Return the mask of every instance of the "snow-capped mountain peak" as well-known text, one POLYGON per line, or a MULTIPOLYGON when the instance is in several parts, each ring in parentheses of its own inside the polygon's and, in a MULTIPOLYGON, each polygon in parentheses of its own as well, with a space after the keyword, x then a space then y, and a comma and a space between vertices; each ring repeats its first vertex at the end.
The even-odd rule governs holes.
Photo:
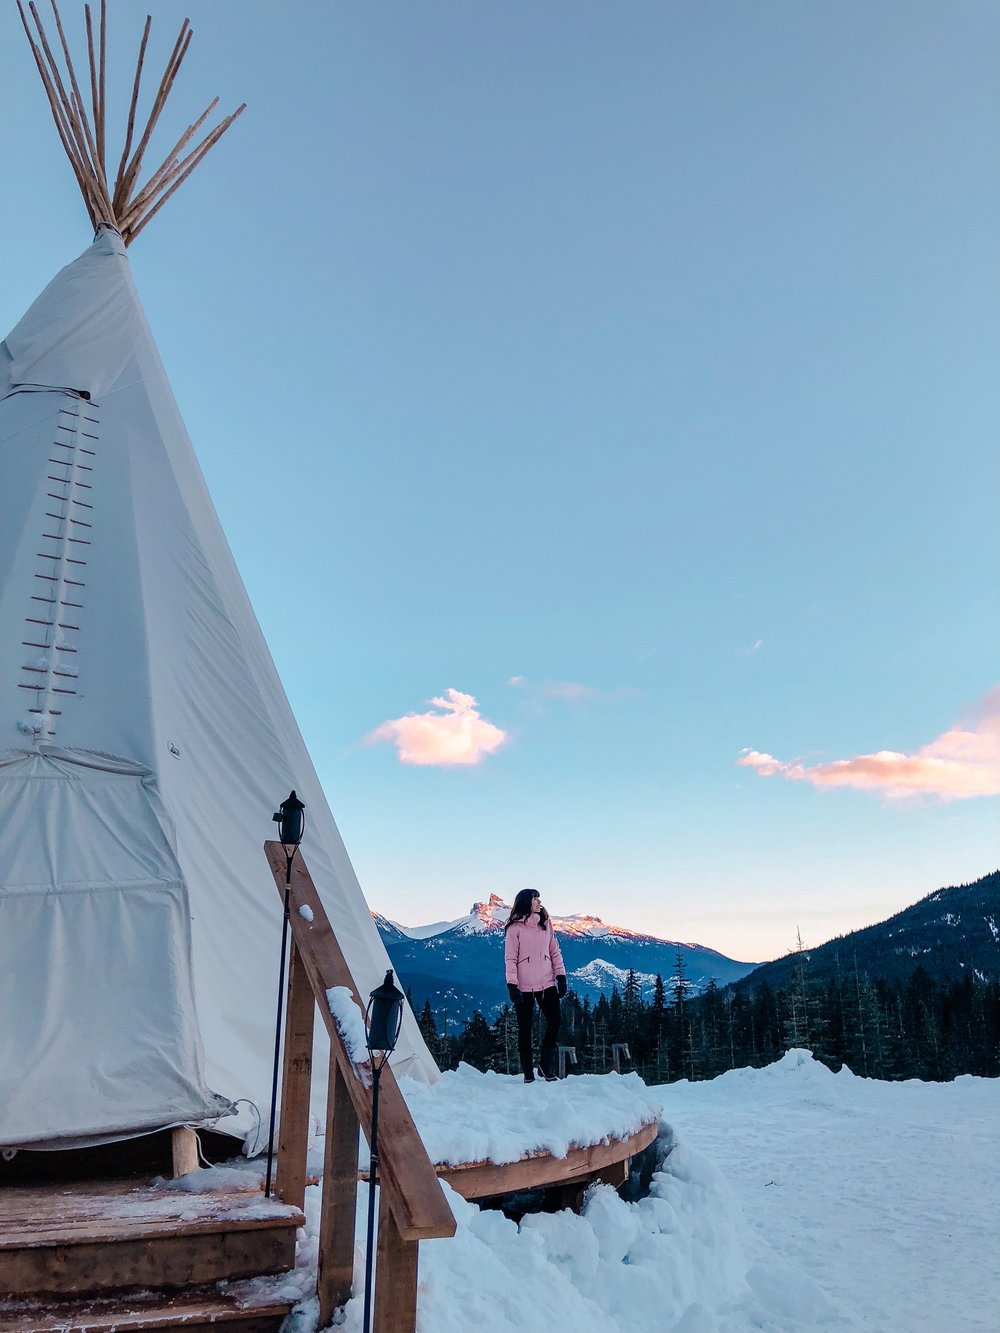
MULTIPOLYGON (((623 993, 629 974, 628 969, 623 969, 601 958, 595 958, 584 966, 574 970, 569 976, 570 986, 609 993, 614 986, 623 993)), ((657 975, 635 971, 634 975, 642 993, 645 997, 654 990, 657 975)))
MULTIPOLYGON (((494 935, 502 932, 510 915, 511 905, 500 895, 493 892, 486 901, 473 902, 468 914, 463 917, 419 926, 405 926, 373 914, 377 921, 383 921, 408 939, 425 940, 451 932, 459 936, 494 935)), ((655 940, 654 936, 619 926, 609 925, 597 916, 586 914, 555 915, 550 913, 553 927, 562 939, 593 940, 603 939, 612 944, 655 940)), ((700 946, 671 941, 661 942, 685 949, 700 946)))
POLYGON ((556 929, 562 934, 572 936, 588 936, 594 938, 600 938, 611 933, 612 928, 607 926, 599 917, 581 914, 557 918, 553 918, 556 929))
MULTIPOLYGON (((499 894, 491 893, 488 901, 474 903, 468 916, 456 924, 459 934, 492 933, 503 929, 510 915, 511 907, 499 894)), ((628 938, 645 938, 637 933, 623 928, 608 926, 599 917, 583 914, 561 916, 549 914, 555 930, 560 936, 582 938, 602 938, 610 935, 628 938)))
POLYGON ((510 913, 510 905, 506 903, 500 895, 492 893, 487 901, 474 903, 467 917, 457 923, 457 933, 463 935, 502 932, 510 913))

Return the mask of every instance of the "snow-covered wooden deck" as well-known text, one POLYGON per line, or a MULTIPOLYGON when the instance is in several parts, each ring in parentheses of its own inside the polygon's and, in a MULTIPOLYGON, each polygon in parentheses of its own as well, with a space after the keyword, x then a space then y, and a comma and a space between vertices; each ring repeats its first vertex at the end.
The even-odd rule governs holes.
POLYGON ((625 1184, 630 1159, 646 1148, 657 1137, 658 1121, 644 1126, 626 1139, 613 1138, 606 1142, 574 1148, 559 1158, 548 1152, 531 1153, 512 1163, 500 1164, 490 1161, 481 1161, 452 1166, 436 1166, 437 1174, 468 1201, 489 1198, 526 1190, 578 1185, 582 1188, 597 1181, 617 1186, 625 1184))
POLYGON ((277 1329, 293 1303, 281 1290, 281 1276, 294 1265, 296 1231, 305 1221, 300 1209, 263 1198, 254 1179, 232 1173, 232 1182, 196 1193, 180 1188, 123 1180, 4 1186, 0 1214, 0 1329, 14 1333, 59 1329, 69 1333, 102 1333, 107 1330, 196 1328, 237 1323, 242 1333, 251 1328, 267 1333, 277 1329))
POLYGON ((437 1175, 468 1200, 599 1179, 619 1186, 626 1179, 629 1160, 657 1137, 662 1109, 660 1097, 650 1091, 637 1075, 574 1075, 555 1082, 525 1085, 520 1077, 480 1071, 463 1064, 430 1086, 402 1077, 398 1083, 437 1175))

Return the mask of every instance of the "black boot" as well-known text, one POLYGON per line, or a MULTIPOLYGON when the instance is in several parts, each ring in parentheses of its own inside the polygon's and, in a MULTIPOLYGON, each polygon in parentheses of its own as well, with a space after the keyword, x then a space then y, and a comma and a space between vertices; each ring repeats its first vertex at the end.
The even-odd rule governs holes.
POLYGON ((554 1071, 555 1061, 555 1052, 551 1050, 542 1049, 539 1065, 535 1068, 535 1076, 545 1081, 557 1081, 557 1076, 554 1071))

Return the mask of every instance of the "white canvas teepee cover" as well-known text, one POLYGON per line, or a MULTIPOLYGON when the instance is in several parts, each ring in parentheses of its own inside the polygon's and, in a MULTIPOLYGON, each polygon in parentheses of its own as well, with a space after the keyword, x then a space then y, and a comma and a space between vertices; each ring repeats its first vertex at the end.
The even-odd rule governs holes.
MULTIPOLYGON (((266 1116, 269 1100, 281 904, 260 849, 276 804, 293 786, 308 807, 304 854, 363 996, 380 982, 389 963, 229 551, 140 306, 121 238, 103 227, 89 250, 56 276, 0 348, 0 728, 0 1146, 65 1144, 215 1116, 231 1101, 248 1097, 266 1116)), ((438 1071, 408 1010, 393 1065, 431 1081, 438 1071)))

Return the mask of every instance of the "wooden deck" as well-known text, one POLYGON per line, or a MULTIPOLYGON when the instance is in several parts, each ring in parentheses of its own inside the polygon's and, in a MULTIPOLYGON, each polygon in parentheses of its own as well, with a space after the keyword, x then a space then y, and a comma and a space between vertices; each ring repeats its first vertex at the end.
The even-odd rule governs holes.
MULTIPOLYGON (((248 1172, 244 1188, 192 1192, 128 1179, 0 1186, 0 1333, 212 1333, 275 1333, 293 1305, 281 1275, 293 1266, 296 1228, 305 1222, 299 1207, 265 1199, 248 1172)), ((586 1187, 596 1180, 619 1186, 626 1178, 630 1159, 651 1144, 659 1128, 653 1121, 627 1138, 575 1149, 560 1159, 541 1152, 504 1165, 488 1162, 435 1166, 437 1175, 468 1200, 484 1200, 527 1190, 544 1189, 563 1206, 577 1206, 586 1187)))
POLYGON ((0 1333, 102 1333, 106 1330, 196 1330, 232 1325, 242 1333, 274 1333, 293 1302, 277 1294, 282 1275, 294 1265, 296 1230, 305 1220, 299 1208, 264 1199, 253 1178, 248 1178, 249 1189, 217 1189, 197 1193, 127 1180, 8 1186, 0 1190, 0 1333))
POLYGON ((151 1238, 216 1232, 229 1226, 238 1226, 241 1230, 292 1229, 304 1223, 300 1210, 274 1200, 264 1200, 256 1177, 247 1172, 247 1188, 194 1192, 165 1185, 138 1184, 133 1180, 104 1180, 61 1185, 7 1186, 0 1193, 0 1253, 14 1249, 97 1242, 118 1242, 138 1237, 151 1238))
POLYGON ((236 1283, 221 1291, 210 1287, 169 1294, 142 1290, 131 1295, 59 1300, 43 1299, 0 1301, 0 1329, 5 1333, 148 1333, 225 1333, 274 1333, 294 1303, 280 1294, 280 1279, 274 1279, 272 1293, 260 1281, 236 1283))

